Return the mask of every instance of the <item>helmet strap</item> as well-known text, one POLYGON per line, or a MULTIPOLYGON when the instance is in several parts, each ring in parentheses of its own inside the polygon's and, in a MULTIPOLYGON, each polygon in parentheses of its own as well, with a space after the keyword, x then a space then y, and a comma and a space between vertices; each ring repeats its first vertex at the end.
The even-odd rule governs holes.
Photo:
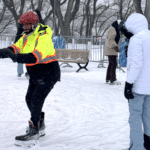
POLYGON ((27 35, 32 34, 33 31, 34 33, 34 30, 32 29, 30 29, 29 32, 23 32, 27 35))
POLYGON ((32 30, 35 30, 38 25, 37 20, 34 24, 33 26, 32 24, 32 30))

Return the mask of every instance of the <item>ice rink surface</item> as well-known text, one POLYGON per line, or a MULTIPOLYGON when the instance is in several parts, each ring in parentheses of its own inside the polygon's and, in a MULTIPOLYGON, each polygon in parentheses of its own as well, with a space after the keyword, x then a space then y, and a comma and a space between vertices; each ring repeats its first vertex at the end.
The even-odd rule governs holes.
MULTIPOLYGON (((117 79, 121 81, 121 85, 113 85, 105 84, 106 68, 98 68, 97 69, 98 63, 93 63, 91 61, 87 67, 89 71, 82 70, 78 73, 75 72, 79 67, 75 64, 71 64, 73 68, 65 68, 61 67, 61 82, 58 82, 47 98, 44 105, 43 110, 45 112, 46 136, 39 139, 39 146, 30 148, 32 150, 100 150, 122 150, 128 148, 129 142, 129 129, 128 118, 129 116, 128 103, 124 96, 124 88, 126 77, 126 73, 123 73, 121 70, 117 69, 117 79)), ((14 144, 15 140, 15 136, 20 135, 25 133, 25 130, 28 125, 28 120, 31 118, 25 102, 25 97, 28 85, 28 80, 24 75, 20 78, 17 77, 17 63, 13 63, 10 59, 1 59, 0 62, 0 150, 24 150, 29 148, 22 147, 16 147, 14 144)), ((126 67, 122 69, 126 71, 126 67)), ((24 67, 24 72, 26 71, 24 67)), ((107 67, 107 64, 104 65, 107 67)))

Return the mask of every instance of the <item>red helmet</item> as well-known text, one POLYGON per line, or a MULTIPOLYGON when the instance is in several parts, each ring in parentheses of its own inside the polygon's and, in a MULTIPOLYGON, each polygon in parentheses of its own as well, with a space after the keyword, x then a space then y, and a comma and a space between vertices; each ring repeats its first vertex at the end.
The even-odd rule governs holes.
POLYGON ((22 14, 19 20, 19 23, 23 25, 23 30, 24 28, 25 32, 29 32, 30 29, 33 29, 34 30, 39 22, 39 18, 37 13, 34 11, 29 11, 31 12, 26 12, 22 14))

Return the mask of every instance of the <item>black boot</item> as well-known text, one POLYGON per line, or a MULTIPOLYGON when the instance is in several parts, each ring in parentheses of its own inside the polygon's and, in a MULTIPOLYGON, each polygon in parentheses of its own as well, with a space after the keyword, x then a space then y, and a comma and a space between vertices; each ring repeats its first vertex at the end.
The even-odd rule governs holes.
MULTIPOLYGON (((45 113, 43 112, 41 112, 41 116, 39 126, 39 133, 40 137, 45 136, 45 128, 46 128, 44 119, 45 117, 45 113)), ((30 129, 29 126, 28 128, 27 126, 26 133, 28 133, 30 129)))
POLYGON ((41 112, 41 117, 40 122, 39 131, 40 137, 45 136, 45 128, 46 128, 44 119, 45 117, 45 113, 43 112, 41 112))
POLYGON ((17 136, 15 137, 16 143, 15 144, 19 146, 23 146, 22 145, 26 146, 30 146, 35 145, 35 141, 39 141, 38 140, 40 136, 39 135, 39 124, 38 122, 35 126, 32 121, 29 121, 29 132, 24 135, 17 136))
POLYGON ((29 75, 27 71, 25 74, 26 78, 30 79, 29 78, 29 75))
POLYGON ((147 136, 145 133, 144 136, 144 147, 146 150, 150 150, 150 136, 147 136))
POLYGON ((106 80, 106 83, 109 83, 110 80, 106 80))

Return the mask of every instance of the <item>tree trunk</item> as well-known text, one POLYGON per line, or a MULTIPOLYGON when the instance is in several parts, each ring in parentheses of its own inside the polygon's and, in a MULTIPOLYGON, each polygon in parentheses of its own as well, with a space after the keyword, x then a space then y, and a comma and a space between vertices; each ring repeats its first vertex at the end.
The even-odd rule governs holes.
POLYGON ((145 15, 148 21, 148 26, 150 30, 150 0, 147 0, 146 3, 144 15, 145 15))
POLYGON ((123 10, 123 0, 120 0, 119 5, 119 14, 120 18, 119 19, 123 20, 122 12, 123 10))
POLYGON ((86 7, 85 11, 86 9, 86 19, 87 17, 86 26, 86 36, 87 38, 89 34, 90 20, 91 15, 90 12, 90 7, 89 9, 90 1, 92 0, 88 0, 86 7))
POLYGON ((61 10, 60 6, 66 2, 67 2, 67 0, 64 0, 61 4, 59 0, 50 0, 52 7, 53 7, 58 20, 58 24, 60 25, 61 33, 62 36, 69 36, 71 35, 70 26, 72 19, 73 21, 75 17, 77 12, 78 12, 80 3, 80 0, 68 0, 68 2, 66 11, 65 15, 63 15, 61 10))
POLYGON ((96 10, 97 12, 96 6, 97 0, 93 0, 95 1, 88 0, 86 6, 86 10, 85 8, 86 12, 86 17, 87 21, 86 26, 86 37, 88 37, 92 35, 92 29, 94 25, 94 23, 96 16, 96 10), (92 6, 93 9, 91 11, 91 6, 90 8, 91 4, 89 3, 93 3, 92 6))
POLYGON ((61 27, 61 35, 64 36, 71 36, 70 23, 68 23, 66 22, 63 27, 63 31, 61 27))
POLYGON ((139 13, 143 14, 141 6, 141 0, 134 0, 135 9, 137 13, 139 13))
POLYGON ((2 12, 0 14, 0 24, 2 21, 6 10, 6 6, 4 4, 2 12))
MULTIPOLYGON (((4 5, 9 9, 15 19, 16 25, 17 26, 19 18, 19 14, 18 16, 14 5, 14 1, 13 0, 9 1, 3 0, 4 5)), ((19 9, 24 9, 22 7, 19 9)), ((23 2, 25 2, 24 0, 23 2)), ((21 10, 20 11, 21 13, 21 10)), ((21 15, 21 14, 20 13, 20 15, 21 15)))

